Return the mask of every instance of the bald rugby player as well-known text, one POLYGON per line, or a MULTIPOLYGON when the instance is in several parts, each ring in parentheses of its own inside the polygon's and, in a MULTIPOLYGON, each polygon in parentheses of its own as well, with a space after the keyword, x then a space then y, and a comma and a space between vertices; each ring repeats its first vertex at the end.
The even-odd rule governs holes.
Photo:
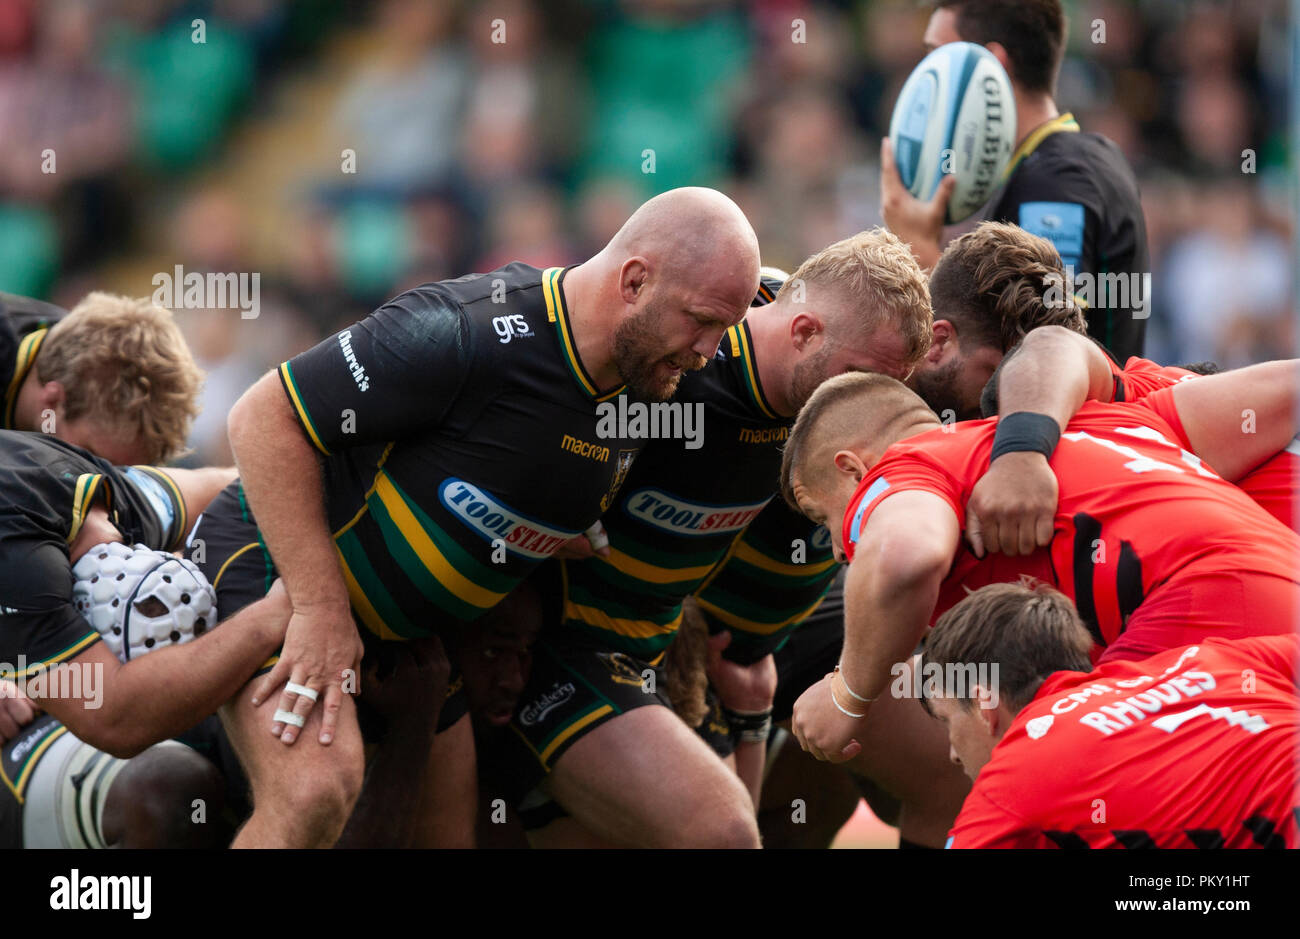
MULTIPOLYGON (((255 810, 234 845, 324 846, 335 843, 356 801, 364 773, 362 742, 354 678, 365 648, 456 629, 492 608, 560 545, 590 527, 611 504, 639 448, 638 440, 599 437, 598 405, 626 394, 654 402, 670 398, 684 372, 704 366, 727 330, 740 321, 759 284, 759 246, 750 224, 732 200, 713 190, 686 187, 645 202, 595 257, 573 267, 542 270, 515 262, 496 271, 416 287, 258 381, 232 409, 228 425, 241 479, 222 494, 197 528, 224 614, 263 595, 275 571, 286 583, 294 611, 278 662, 223 710, 223 718, 253 787, 255 810)), ((476 787, 472 735, 458 676, 453 675, 431 751, 416 845, 472 845, 476 787)))

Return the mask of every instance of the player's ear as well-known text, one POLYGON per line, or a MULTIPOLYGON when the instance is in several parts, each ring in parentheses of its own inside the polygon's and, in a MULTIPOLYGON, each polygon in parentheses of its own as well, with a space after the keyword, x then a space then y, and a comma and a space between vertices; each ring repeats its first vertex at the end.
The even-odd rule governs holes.
POLYGON ((1014 84, 1016 81, 1016 77, 1011 60, 1004 46, 998 42, 990 42, 984 45, 994 56, 999 62, 1014 84))
POLYGON ((932 364, 938 364, 957 352, 956 330, 950 321, 943 319, 934 319, 932 327, 932 342, 924 360, 932 364))
POLYGON ((39 402, 41 411, 50 410, 56 411, 56 415, 62 415, 66 399, 66 390, 60 381, 50 381, 41 385, 39 391, 39 402))
POLYGON ((637 256, 626 259, 620 269, 619 289, 623 301, 630 305, 635 304, 642 295, 642 290, 648 278, 649 264, 645 258, 637 256))
POLYGON ((824 324, 821 318, 817 313, 809 311, 801 311, 790 320, 790 333, 795 348, 801 351, 807 351, 809 345, 824 333, 824 324))
POLYGON ((858 454, 851 450, 840 450, 835 454, 834 461, 837 471, 852 477, 855 483, 860 482, 867 472, 867 468, 865 463, 858 454))

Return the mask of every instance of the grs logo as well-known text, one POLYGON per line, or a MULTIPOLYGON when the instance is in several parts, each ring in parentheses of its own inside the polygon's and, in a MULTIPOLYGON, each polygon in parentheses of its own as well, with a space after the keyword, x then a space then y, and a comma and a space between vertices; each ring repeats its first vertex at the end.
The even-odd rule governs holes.
POLYGON ((492 322, 494 330, 500 338, 499 341, 504 344, 509 342, 514 338, 528 338, 534 335, 525 317, 521 314, 512 314, 493 317, 492 322))

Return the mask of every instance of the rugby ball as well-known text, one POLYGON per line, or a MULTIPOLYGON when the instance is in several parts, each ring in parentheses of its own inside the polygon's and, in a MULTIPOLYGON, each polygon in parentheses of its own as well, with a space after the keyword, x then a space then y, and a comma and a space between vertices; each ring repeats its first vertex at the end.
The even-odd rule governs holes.
POLYGON ((216 594, 206 577, 191 561, 140 545, 108 543, 91 548, 73 567, 73 604, 99 633, 111 651, 123 662, 168 645, 185 643, 201 635, 217 622, 216 594))
POLYGON ((906 80, 894 108, 890 128, 890 139, 897 168, 904 186, 915 197, 927 202, 933 196, 944 174, 954 175, 957 183, 947 208, 946 224, 958 223, 978 211, 991 197, 1012 154, 1016 137, 1016 109, 1009 77, 994 55, 982 46, 967 41, 942 45, 924 58, 906 80))

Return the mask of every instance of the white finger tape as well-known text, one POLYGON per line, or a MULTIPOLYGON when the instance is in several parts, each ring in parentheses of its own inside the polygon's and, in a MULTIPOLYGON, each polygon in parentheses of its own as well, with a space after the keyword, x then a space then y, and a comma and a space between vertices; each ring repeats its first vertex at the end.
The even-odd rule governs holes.
POLYGON ((314 702, 318 700, 318 692, 306 686, 291 681, 286 684, 286 692, 300 696, 305 697, 314 702))
POLYGON ((305 718, 295 713, 278 708, 274 715, 274 721, 301 728, 305 723, 305 718))

